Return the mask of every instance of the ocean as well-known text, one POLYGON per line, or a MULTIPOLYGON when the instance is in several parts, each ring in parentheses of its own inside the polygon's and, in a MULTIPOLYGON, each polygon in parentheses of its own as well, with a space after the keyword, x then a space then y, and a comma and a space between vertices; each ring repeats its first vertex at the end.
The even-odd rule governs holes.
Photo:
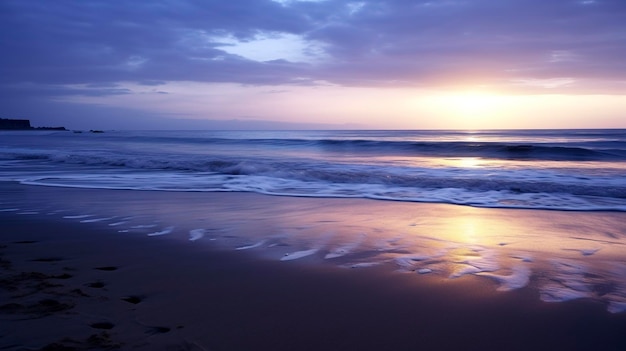
POLYGON ((402 131, 107 131, 103 133, 34 131, 0 133, 0 214, 60 220, 101 226, 117 234, 180 239, 188 243, 253 254, 261 259, 346 268, 390 267, 395 271, 450 280, 471 276, 490 281, 499 290, 535 289, 542 302, 557 302, 584 299, 601 303, 609 312, 620 313, 626 310, 626 130, 402 131))
POLYGON ((112 131, 100 134, 61 132, 4 132, 0 134, 0 179, 35 185, 112 189, 215 192, 254 192, 281 196, 363 198, 414 202, 445 203, 481 207, 592 211, 626 211, 626 130, 504 130, 500 131, 133 131, 112 131))

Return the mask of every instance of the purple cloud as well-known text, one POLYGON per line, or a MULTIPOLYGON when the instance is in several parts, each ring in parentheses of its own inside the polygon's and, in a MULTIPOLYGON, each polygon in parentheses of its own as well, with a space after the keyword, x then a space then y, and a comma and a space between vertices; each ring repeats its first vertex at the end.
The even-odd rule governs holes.
POLYGON ((102 0, 5 0, 0 3, 0 89, 6 97, 0 99, 3 108, 17 101, 7 96, 51 97, 74 94, 96 96, 131 93, 121 84, 127 82, 157 86, 166 82, 187 81, 252 85, 306 85, 327 84, 364 87, 402 86, 441 89, 463 85, 492 87, 497 90, 527 93, 596 93, 623 94, 626 77, 626 3, 622 0, 442 0, 436 1, 402 0, 354 1, 330 0, 247 0, 235 1, 181 0, 140 0, 125 2, 102 0))

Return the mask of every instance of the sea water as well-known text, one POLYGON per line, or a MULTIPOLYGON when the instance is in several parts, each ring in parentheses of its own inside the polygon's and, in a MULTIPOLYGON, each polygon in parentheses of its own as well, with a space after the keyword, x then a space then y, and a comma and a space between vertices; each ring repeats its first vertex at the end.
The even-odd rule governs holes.
POLYGON ((626 211, 626 130, 509 130, 503 131, 153 131, 146 132, 114 131, 101 134, 61 132, 0 132, 0 180, 14 180, 24 184, 94 188, 173 191, 240 191, 289 196, 330 197, 351 197, 401 201, 444 203, 485 207, 518 208, 589 211, 596 210, 626 211))
POLYGON ((150 237, 183 236, 192 243, 207 243, 236 251, 251 252, 292 265, 293 261, 314 260, 357 269, 389 264, 402 272, 456 279, 468 275, 481 276, 496 282, 499 290, 514 290, 535 283, 541 299, 550 302, 584 298, 601 300, 612 313, 626 311, 626 130, 514 130, 506 131, 109 131, 97 134, 47 131, 0 132, 0 181, 15 182, 28 186, 29 191, 5 192, 0 200, 0 211, 26 216, 51 215, 71 222, 100 224, 120 233, 142 234, 150 237), (270 201, 257 197, 238 197, 216 203, 208 192, 258 193, 280 196, 270 201), (57 187, 101 189, 96 199, 90 199, 78 190, 65 192, 59 200, 57 187), (517 221, 520 209, 531 210, 517 221), (296 201, 295 197, 309 197, 308 202, 296 201), (380 200, 368 203, 358 199, 380 200))

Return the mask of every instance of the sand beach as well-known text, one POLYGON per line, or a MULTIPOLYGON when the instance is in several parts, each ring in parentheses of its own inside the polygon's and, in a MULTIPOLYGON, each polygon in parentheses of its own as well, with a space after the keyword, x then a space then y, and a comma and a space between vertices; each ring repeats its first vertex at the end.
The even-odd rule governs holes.
POLYGON ((512 351, 626 351, 626 64, 626 0, 476 1, 389 1, 270 0, 266 1, 136 0, 27 1, 0 0, 0 253, 0 351, 164 350, 219 351, 512 351))
POLYGON ((487 350, 622 350, 626 345, 626 313, 619 311, 624 277, 617 274, 624 264, 621 238, 597 239, 597 232, 623 236, 623 213, 600 212, 594 213, 484 209, 459 206, 378 201, 358 199, 311 199, 240 193, 189 193, 52 188, 3 183, 0 219, 0 251, 2 275, 0 279, 0 348, 8 350, 379 350, 451 350, 461 348, 487 350), (553 236, 559 230, 571 240, 537 242, 539 229, 553 236))

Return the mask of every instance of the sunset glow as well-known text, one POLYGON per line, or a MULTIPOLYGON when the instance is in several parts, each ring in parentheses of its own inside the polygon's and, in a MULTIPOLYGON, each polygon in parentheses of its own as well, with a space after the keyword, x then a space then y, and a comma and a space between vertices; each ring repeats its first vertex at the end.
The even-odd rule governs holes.
POLYGON ((305 1, 245 1, 234 4, 188 0, 177 2, 141 1, 126 5, 97 0, 70 3, 52 2, 36 6, 34 1, 8 1, 0 4, 1 25, 6 33, 14 33, 1 42, 3 55, 0 59, 0 107, 7 116, 40 119, 40 124, 61 124, 79 127, 134 129, 149 124, 151 128, 340 129, 616 128, 626 127, 623 113, 626 109, 624 51, 625 7, 622 1, 533 1, 507 0, 497 4, 484 0, 468 2, 384 1, 349 2, 337 0, 305 1))

